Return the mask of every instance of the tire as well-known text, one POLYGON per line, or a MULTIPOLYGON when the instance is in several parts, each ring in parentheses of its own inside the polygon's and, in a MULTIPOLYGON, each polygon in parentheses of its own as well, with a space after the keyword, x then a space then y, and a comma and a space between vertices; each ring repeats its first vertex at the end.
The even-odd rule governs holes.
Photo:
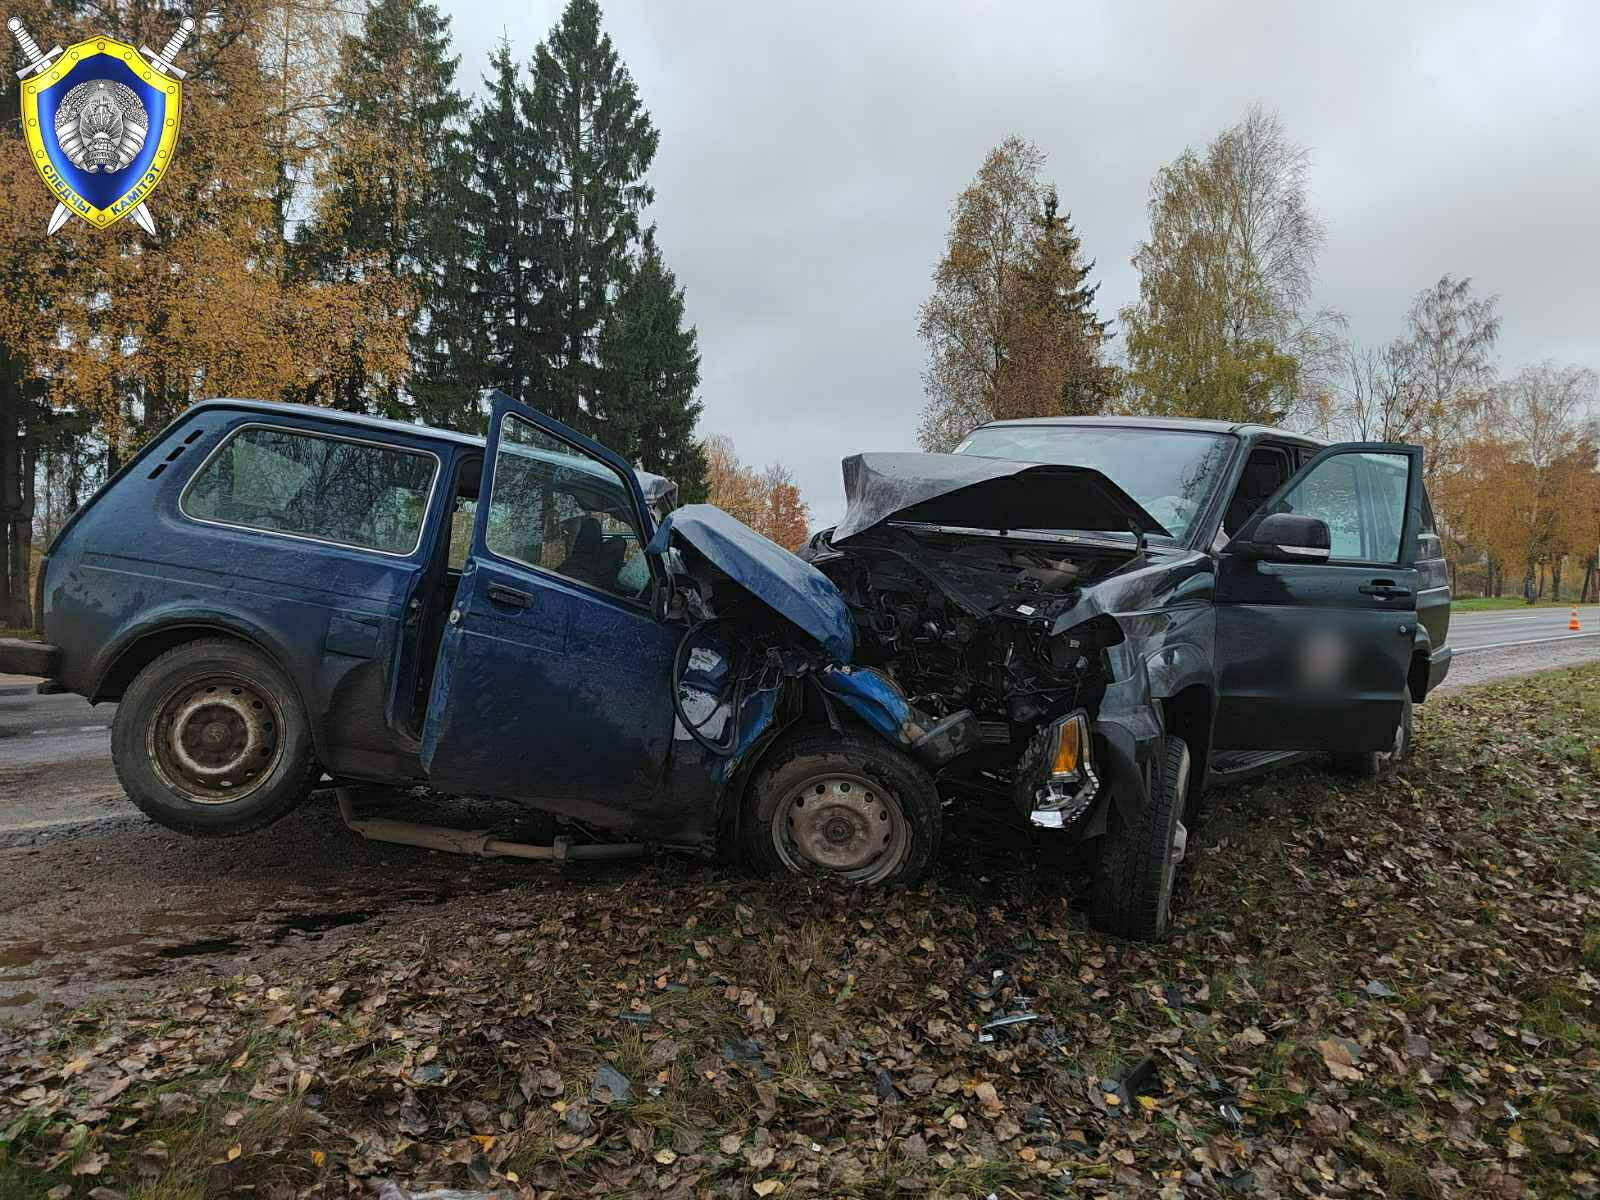
POLYGON ((1408 692, 1404 701, 1401 719, 1396 729, 1394 746, 1388 750, 1333 754, 1332 761, 1334 768, 1339 772, 1360 778, 1374 779, 1387 777, 1397 772, 1402 763, 1410 758, 1413 748, 1413 702, 1408 692))
POLYGON ((1095 925, 1111 935, 1138 940, 1153 940, 1163 937, 1168 930, 1171 900, 1178 862, 1187 846, 1187 831, 1181 822, 1187 801, 1192 756, 1183 738, 1167 736, 1165 758, 1149 803, 1133 824, 1124 823, 1113 808, 1111 829, 1107 834, 1095 872, 1092 894, 1092 914, 1095 925))
POLYGON ((791 736, 774 748, 753 779, 745 797, 740 834, 747 860, 763 874, 787 873, 819 876, 856 884, 902 887, 923 880, 936 857, 942 834, 942 809, 933 779, 918 764, 876 736, 811 729, 791 736))
POLYGON ((124 691, 112 725, 112 753, 118 777, 130 798, 148 817, 172 830, 195 836, 235 836, 261 829, 287 814, 308 795, 315 765, 309 723, 296 691, 282 671, 264 655, 244 643, 210 637, 184 644, 150 662, 124 691))

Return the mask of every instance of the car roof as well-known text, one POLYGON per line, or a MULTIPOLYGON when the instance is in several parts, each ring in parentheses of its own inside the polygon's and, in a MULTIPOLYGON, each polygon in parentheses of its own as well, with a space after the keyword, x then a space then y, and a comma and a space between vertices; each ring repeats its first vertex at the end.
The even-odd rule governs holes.
POLYGON ((1017 426, 1064 426, 1141 428, 1155 430, 1224 433, 1250 438, 1270 436, 1290 439, 1313 445, 1326 445, 1325 440, 1309 434, 1257 423, 1172 417, 1110 416, 1075 416, 1018 418, 988 422, 978 428, 1017 426))
POLYGON ((186 412, 190 414, 220 409, 260 413, 266 415, 290 415, 311 418, 357 430, 380 431, 426 437, 461 445, 480 447, 486 445, 483 437, 416 423, 371 416, 318 406, 237 398, 222 398, 203 401, 192 406, 186 412))

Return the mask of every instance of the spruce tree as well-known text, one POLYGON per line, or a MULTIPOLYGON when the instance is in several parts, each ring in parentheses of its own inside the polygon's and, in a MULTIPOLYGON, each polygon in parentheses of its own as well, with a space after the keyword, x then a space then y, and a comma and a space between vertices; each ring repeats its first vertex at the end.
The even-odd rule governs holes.
MULTIPOLYGON (((454 162, 457 124, 467 105, 454 86, 459 57, 450 55, 449 19, 427 0, 378 0, 367 9, 359 32, 345 36, 329 125, 329 142, 333 149, 321 202, 296 242, 301 271, 334 283, 358 283, 377 270, 405 282, 413 331, 429 329, 429 308, 443 283, 443 264, 450 250, 438 244, 443 223, 434 220, 447 172, 454 162)), ((394 376, 369 377, 357 352, 353 365, 333 388, 332 402, 339 406, 410 416, 411 400, 394 376)))
POLYGON ((684 293, 664 263, 652 231, 646 233, 640 255, 626 265, 614 301, 604 318, 598 341, 600 385, 591 414, 597 438, 634 463, 677 482, 682 503, 699 502, 706 494, 706 456, 693 431, 702 406, 694 396, 700 380, 700 358, 695 327, 684 328, 684 293))
POLYGON ((492 55, 484 96, 475 104, 452 165, 441 202, 435 206, 433 244, 444 252, 440 286, 428 313, 429 325, 416 335, 416 372, 411 385, 420 417, 428 421, 471 430, 480 429, 484 416, 478 400, 483 389, 496 388, 524 403, 542 405, 546 366, 556 347, 533 319, 549 282, 547 256, 539 241, 541 229, 533 204, 540 164, 523 112, 525 92, 508 42, 502 40, 492 55))
POLYGON ((1055 187, 1047 187, 1033 223, 1035 236, 1016 278, 1016 314, 1007 364, 997 385, 996 416, 1081 415, 1097 414, 1116 393, 1115 369, 1103 362, 1103 349, 1110 323, 1098 319, 1094 306, 1098 285, 1087 282, 1096 262, 1081 261, 1081 241, 1072 227, 1070 215, 1062 216, 1055 187))
POLYGON ((658 134, 640 100, 633 79, 601 26, 601 12, 595 0, 569 0, 560 20, 534 52, 525 109, 531 137, 542 159, 531 180, 551 270, 550 282, 539 298, 538 327, 554 350, 542 407, 552 415, 585 430, 593 427, 590 411, 602 384, 595 339, 617 283, 626 269, 630 246, 639 238, 639 212, 654 196, 644 177, 657 149, 658 134))

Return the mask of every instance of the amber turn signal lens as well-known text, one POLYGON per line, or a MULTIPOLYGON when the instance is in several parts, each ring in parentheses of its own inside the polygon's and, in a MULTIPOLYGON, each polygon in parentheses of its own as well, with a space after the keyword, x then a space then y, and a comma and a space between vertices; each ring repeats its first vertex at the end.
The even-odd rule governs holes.
POLYGON ((1058 777, 1075 775, 1079 770, 1081 759, 1081 749, 1080 738, 1081 722, 1069 719, 1061 723, 1058 734, 1057 746, 1051 774, 1058 777))

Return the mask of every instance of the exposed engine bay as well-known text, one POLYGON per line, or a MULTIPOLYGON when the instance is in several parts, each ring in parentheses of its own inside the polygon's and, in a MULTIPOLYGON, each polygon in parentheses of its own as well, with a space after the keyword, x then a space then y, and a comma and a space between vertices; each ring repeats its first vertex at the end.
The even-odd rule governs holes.
POLYGON ((716 625, 739 649, 741 696, 803 675, 902 744, 951 792, 1003 800, 1041 825, 1062 828, 1083 816, 1098 793, 1090 734, 1111 677, 1109 650, 1125 637, 1115 617, 1103 613, 1061 628, 1088 589, 1141 555, 1147 534, 1166 532, 1112 483, 1094 471, 953 456, 891 454, 853 457, 844 463, 849 510, 840 525, 816 535, 794 560, 769 542, 750 540, 714 513, 674 513, 687 575, 697 583, 689 614, 716 625), (785 637, 773 614, 809 635, 801 643, 785 637), (807 643, 824 651, 815 659, 802 650, 807 643))
POLYGON ((1007 744, 1027 738, 1034 727, 1075 707, 1095 707, 1105 686, 1101 648, 1120 637, 1114 625, 1050 634, 1056 619, 1074 604, 1078 588, 1124 561, 1129 554, 1064 557, 1057 548, 1011 545, 969 538, 890 532, 854 541, 848 550, 813 550, 812 561, 837 585, 849 604, 862 640, 857 661, 883 669, 919 708, 941 716, 966 707, 981 718, 987 743, 1007 744))
POLYGON ((834 549, 823 534, 803 553, 838 586, 851 608, 859 634, 858 661, 884 671, 919 709, 942 718, 966 709, 977 717, 980 745, 946 765, 940 778, 969 792, 1002 795, 1022 811, 1055 810, 1064 825, 1083 813, 1093 798, 1094 789, 1053 783, 1043 760, 1056 753, 1062 722, 1077 709, 1095 715, 1108 680, 1105 649, 1123 638, 1114 620, 1104 616, 1055 634, 1056 620, 1076 603, 1080 589, 1129 559, 1128 549, 1094 550, 893 528, 891 524, 834 549))

